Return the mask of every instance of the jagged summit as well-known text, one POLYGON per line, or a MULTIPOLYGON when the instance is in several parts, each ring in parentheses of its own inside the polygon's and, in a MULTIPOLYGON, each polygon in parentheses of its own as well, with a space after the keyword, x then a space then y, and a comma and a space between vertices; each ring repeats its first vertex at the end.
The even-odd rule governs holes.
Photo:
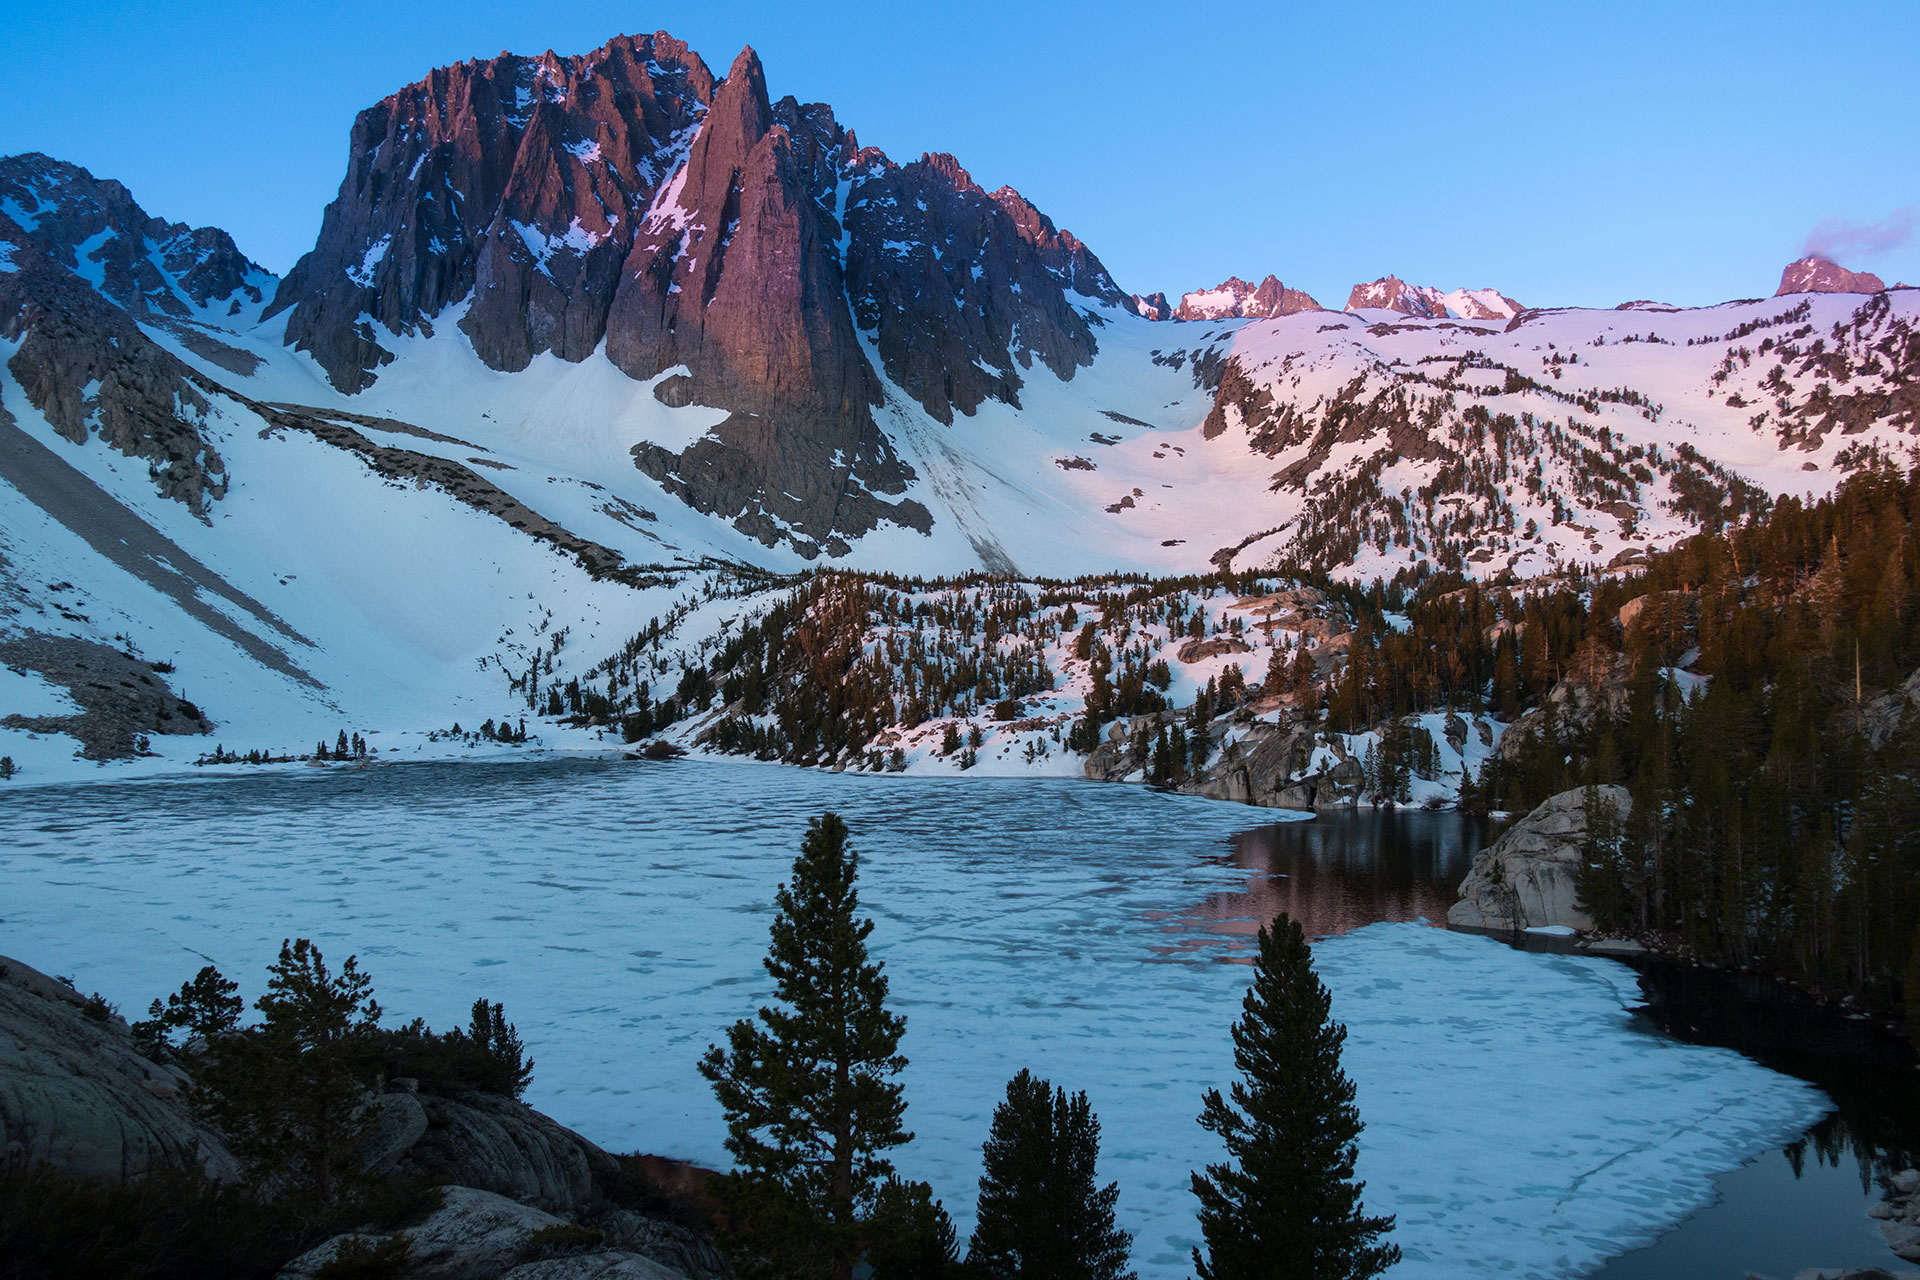
POLYGON ((1369 283, 1356 284, 1350 294, 1345 310, 1385 309, 1420 318, 1511 319, 1525 309, 1519 302, 1493 289, 1457 289, 1447 293, 1429 286, 1410 286, 1396 276, 1388 275, 1369 283))
POLYGON ((1775 296, 1800 293, 1876 293, 1884 291, 1887 286, 1878 276, 1871 273, 1850 271, 1822 256, 1810 255, 1790 263, 1784 270, 1775 296))
POLYGON ((518 370, 543 350, 577 361, 595 350, 639 218, 662 180, 683 162, 692 132, 713 99, 715 79, 700 57, 666 34, 619 37, 587 55, 526 58, 511 54, 439 68, 359 114, 351 131, 347 172, 335 201, 326 209, 318 242, 283 279, 268 315, 289 311, 285 339, 317 360, 337 387, 352 393, 372 383, 373 371, 392 357, 373 325, 404 336, 462 299, 473 298, 461 324, 479 355, 492 367, 518 370))
POLYGON ((1228 318, 1272 318, 1322 308, 1308 293, 1285 286, 1273 274, 1268 274, 1257 287, 1233 275, 1213 289, 1185 293, 1172 317, 1181 320, 1214 320, 1228 318))
POLYGON ((571 363, 603 356, 635 380, 655 380, 663 402, 720 406, 732 415, 696 442, 635 448, 636 465, 694 508, 726 517, 764 542, 837 552, 884 521, 924 530, 928 514, 913 501, 893 502, 914 476, 874 422, 890 383, 943 423, 991 399, 1017 406, 1025 372, 1037 361, 1063 380, 1091 362, 1098 344, 1085 304, 1129 306, 1095 254, 1009 186, 986 194, 954 156, 933 152, 903 166, 858 142, 825 105, 771 98, 760 58, 747 46, 719 81, 685 44, 659 33, 619 38, 585 56, 502 57, 440 69, 361 114, 353 129, 348 172, 315 247, 283 281, 269 314, 287 313, 285 341, 314 357, 342 392, 366 390, 403 338, 450 314, 489 368, 518 372, 547 351, 571 363))
POLYGON ((1136 294, 1130 295, 1129 301, 1136 314, 1151 321, 1170 321, 1174 315, 1174 308, 1164 292, 1157 291, 1147 295, 1136 294))
POLYGON ((62 265, 88 279, 104 295, 133 313, 192 319, 211 309, 222 315, 237 315, 248 306, 260 303, 273 282, 271 275, 243 255, 227 232, 213 227, 192 228, 147 215, 120 181, 97 178, 82 167, 36 152, 0 158, 0 228, 12 243, 30 243, 62 265))
POLYGON ((97 178, 78 166, 32 152, 0 159, 0 338, 16 345, 4 368, 20 387, 0 395, 0 428, 11 428, 24 400, 60 438, 77 445, 96 437, 121 454, 146 461, 153 488, 201 517, 228 487, 226 465, 205 429, 210 400, 191 370, 153 338, 156 331, 233 372, 250 372, 260 362, 210 336, 216 326, 252 320, 274 278, 241 254, 226 231, 190 227, 148 215, 118 181, 97 178))

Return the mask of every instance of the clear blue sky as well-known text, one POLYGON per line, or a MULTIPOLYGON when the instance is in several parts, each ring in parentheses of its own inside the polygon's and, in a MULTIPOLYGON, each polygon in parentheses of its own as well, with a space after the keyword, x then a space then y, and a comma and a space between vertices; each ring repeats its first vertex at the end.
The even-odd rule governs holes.
POLYGON ((1920 3, 1449 5, 1366 0, 1348 4, 979 3, 558 5, 494 0, 316 4, 0 0, 0 153, 41 150, 125 182, 151 214, 229 229, 249 255, 282 272, 310 245, 342 173, 354 112, 441 64, 500 51, 582 53, 619 31, 671 30, 722 73, 744 42, 759 49, 773 94, 829 102, 862 139, 901 159, 950 150, 989 188, 1009 182, 1093 246, 1126 289, 1174 292, 1270 271, 1337 308, 1353 282, 1392 272, 1415 283, 1497 287, 1530 304, 1608 305, 1643 296, 1689 304, 1768 294, 1819 223, 1839 224, 1842 264, 1920 283, 1920 229, 1901 236, 1920 204, 1920 3), (1892 218, 1877 236, 1844 234, 1892 218))

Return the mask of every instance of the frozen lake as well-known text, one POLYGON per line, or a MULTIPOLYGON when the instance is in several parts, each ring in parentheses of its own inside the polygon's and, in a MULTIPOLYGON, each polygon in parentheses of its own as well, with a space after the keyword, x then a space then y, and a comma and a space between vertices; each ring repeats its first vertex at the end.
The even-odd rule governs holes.
MULTIPOLYGON (((1226 804, 1091 783, 835 776, 750 763, 568 763, 395 766, 0 791, 0 952, 74 978, 134 1014, 212 959, 253 998, 282 937, 311 936, 335 962, 358 953, 391 1020, 459 1025, 476 995, 503 1001, 538 1065, 529 1101, 602 1144, 724 1165, 722 1117, 694 1066, 703 1049, 770 995, 761 965, 774 888, 787 874, 807 818, 830 807, 845 816, 862 856, 861 891, 906 1029, 908 1123, 919 1137, 895 1156, 903 1174, 929 1180, 967 1234, 987 1117, 1021 1066, 1089 1095, 1102 1123, 1102 1177, 1117 1178, 1142 1280, 1187 1276, 1195 1221, 1187 1174, 1217 1154, 1196 1120, 1203 1090, 1231 1079, 1229 1029, 1247 981, 1248 916, 1302 898, 1269 874, 1246 834, 1273 816, 1226 804)), ((1350 1031, 1346 1059, 1365 1123, 1360 1163, 1369 1211, 1398 1214, 1399 1277, 1574 1276, 1650 1239, 1714 1197, 1713 1177, 1798 1136, 1828 1109, 1820 1091, 1726 1049, 1680 1044, 1635 1019, 1636 974, 1609 960, 1529 953, 1412 923, 1379 923, 1317 943, 1316 962, 1350 1031)))

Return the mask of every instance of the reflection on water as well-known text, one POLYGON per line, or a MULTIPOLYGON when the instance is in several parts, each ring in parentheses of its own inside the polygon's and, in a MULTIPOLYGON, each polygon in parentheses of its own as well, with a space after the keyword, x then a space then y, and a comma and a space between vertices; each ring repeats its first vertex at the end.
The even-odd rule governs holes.
POLYGON ((1617 1256, 1597 1273, 1599 1280, 1656 1280, 1675 1275, 1740 1277, 1752 1272, 1786 1276, 1808 1269, 1899 1265, 1866 1210, 1883 1197, 1889 1175, 1920 1160, 1920 1097, 1911 1050, 1871 1022, 1856 1020, 1755 976, 1652 961, 1643 966, 1644 1016, 1662 1032, 1691 1043, 1732 1047, 1769 1067, 1811 1081, 1829 1094, 1837 1108, 1798 1140, 1716 1179, 1718 1200, 1645 1249, 1617 1256))
MULTIPOLYGON (((1866 1210, 1883 1196, 1887 1175, 1920 1162, 1920 1097, 1912 1054, 1871 1023, 1850 1019, 1761 978, 1650 960, 1639 963, 1647 1029, 1691 1043, 1733 1048, 1767 1066, 1820 1085, 1838 1108, 1796 1141, 1716 1178, 1718 1200, 1648 1246, 1611 1259, 1597 1274, 1600 1280, 1793 1275, 1807 1268, 1884 1265, 1896 1262, 1866 1210)), ((1167 951, 1199 946, 1190 930, 1246 936, 1284 910, 1316 938, 1351 931, 1379 921, 1427 920, 1441 925, 1476 852, 1498 833, 1455 813, 1339 811, 1307 821, 1266 825, 1237 836, 1223 863, 1247 874, 1244 886, 1215 892, 1171 923, 1186 936, 1167 951)), ((1570 951, 1568 940, 1530 936, 1512 941, 1527 950, 1570 951)))
POLYGON ((1451 812, 1348 810, 1319 815, 1313 821, 1274 823, 1235 836, 1231 854, 1222 861, 1248 874, 1245 888, 1211 894, 1186 921, 1220 933, 1252 935, 1279 912, 1286 911, 1312 938, 1344 933, 1381 921, 1428 921, 1441 925, 1473 858, 1488 837, 1485 824, 1451 812))

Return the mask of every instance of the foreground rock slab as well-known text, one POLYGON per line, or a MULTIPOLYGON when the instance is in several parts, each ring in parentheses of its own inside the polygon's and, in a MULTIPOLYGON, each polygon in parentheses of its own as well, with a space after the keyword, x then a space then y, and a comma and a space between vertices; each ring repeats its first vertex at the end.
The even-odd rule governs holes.
POLYGON ((97 1004, 89 1015, 87 999, 66 984, 16 960, 0 956, 0 1125, 8 1167, 45 1166, 72 1177, 124 1182, 168 1166, 199 1168, 216 1181, 236 1180, 239 1165, 215 1133, 197 1121, 177 1097, 187 1078, 179 1070, 148 1061, 134 1049, 126 1023, 97 1004))

